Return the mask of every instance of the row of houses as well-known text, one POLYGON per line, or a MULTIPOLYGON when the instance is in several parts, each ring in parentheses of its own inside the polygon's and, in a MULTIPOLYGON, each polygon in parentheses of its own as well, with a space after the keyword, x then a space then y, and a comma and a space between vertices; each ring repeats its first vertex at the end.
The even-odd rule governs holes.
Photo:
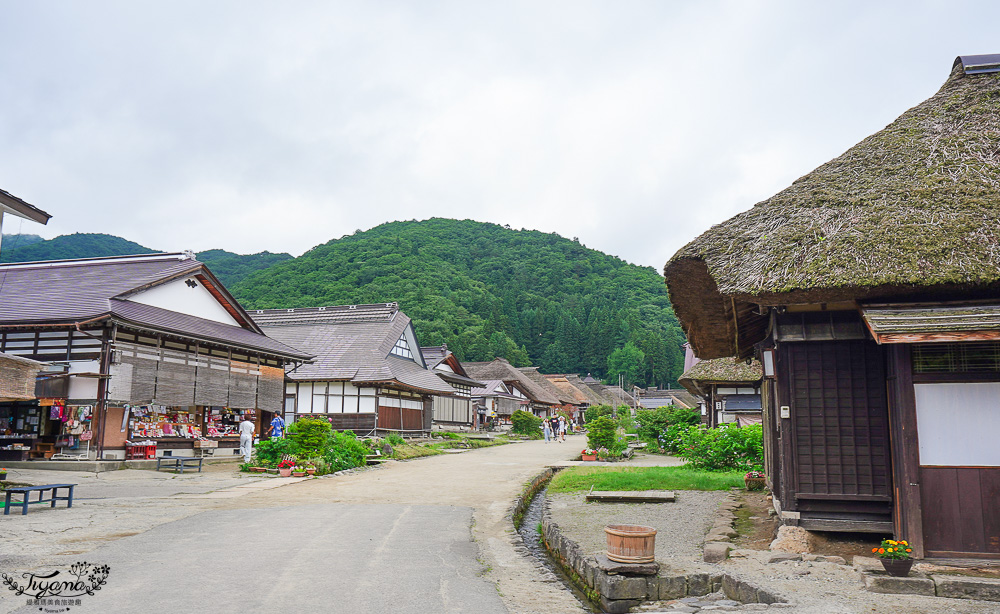
POLYGON ((420 347, 412 321, 393 303, 246 311, 192 252, 0 264, 0 460, 127 458, 141 441, 154 443, 157 455, 192 455, 210 447, 229 455, 238 451, 238 423, 249 418, 261 434, 276 414, 290 422, 305 416, 326 418, 334 428, 367 435, 391 431, 421 436, 436 428, 471 428, 508 422, 518 408, 543 416, 562 410, 575 417, 588 406, 635 400, 623 391, 577 375, 543 375, 535 368, 516 368, 501 357, 489 363, 461 363, 446 346, 420 347))

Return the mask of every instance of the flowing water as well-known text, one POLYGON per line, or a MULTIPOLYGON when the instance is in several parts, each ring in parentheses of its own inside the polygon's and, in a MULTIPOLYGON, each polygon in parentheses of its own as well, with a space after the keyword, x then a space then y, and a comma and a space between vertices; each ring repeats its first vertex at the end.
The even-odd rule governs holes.
POLYGON ((519 532, 523 542, 533 556, 537 560, 559 580, 578 600, 587 612, 601 612, 601 610, 588 600, 584 593, 577 588, 559 565, 553 561, 541 542, 540 523, 541 525, 546 489, 541 490, 535 495, 524 514, 519 532))

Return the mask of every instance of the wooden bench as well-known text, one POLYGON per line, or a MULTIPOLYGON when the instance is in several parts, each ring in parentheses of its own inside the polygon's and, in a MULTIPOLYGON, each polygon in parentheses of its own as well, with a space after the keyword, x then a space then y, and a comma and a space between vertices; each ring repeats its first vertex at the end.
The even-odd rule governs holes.
POLYGON ((50 484, 46 485, 8 488, 6 491, 4 515, 9 515, 12 503, 11 498, 13 494, 21 494, 24 500, 13 504, 22 506, 22 515, 26 515, 28 511, 29 500, 31 492, 39 492, 39 497, 36 503, 51 501, 51 508, 56 508, 56 501, 63 500, 67 502, 67 508, 72 507, 73 496, 75 484, 50 484), (68 488, 68 495, 58 496, 58 490, 62 488, 68 488), (46 491, 51 491, 51 495, 49 499, 44 499, 43 496, 46 491))
POLYGON ((179 473, 183 473, 185 468, 190 462, 193 466, 196 462, 199 473, 202 471, 203 457, 159 457, 157 460, 157 465, 156 470, 159 471, 161 467, 165 466, 179 471, 179 473))

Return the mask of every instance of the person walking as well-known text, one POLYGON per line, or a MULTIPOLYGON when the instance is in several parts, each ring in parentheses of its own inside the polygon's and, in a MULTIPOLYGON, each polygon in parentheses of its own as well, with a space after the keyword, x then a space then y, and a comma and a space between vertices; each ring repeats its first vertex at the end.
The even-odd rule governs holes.
POLYGON ((548 420, 543 419, 542 424, 545 443, 549 443, 551 436, 551 430, 550 425, 548 420))
POLYGON ((268 435, 273 438, 282 438, 285 427, 285 422, 280 414, 276 414, 272 420, 268 431, 268 435))
POLYGON ((554 415, 549 418, 550 428, 552 432, 553 436, 553 440, 558 442, 559 425, 558 418, 554 415))
POLYGON ((560 415, 559 418, 559 434, 560 442, 565 442, 566 432, 566 421, 564 416, 560 415))
POLYGON ((250 462, 252 453, 253 437, 255 430, 255 425, 249 418, 249 414, 246 414, 239 426, 240 444, 240 451, 243 455, 246 463, 250 462))

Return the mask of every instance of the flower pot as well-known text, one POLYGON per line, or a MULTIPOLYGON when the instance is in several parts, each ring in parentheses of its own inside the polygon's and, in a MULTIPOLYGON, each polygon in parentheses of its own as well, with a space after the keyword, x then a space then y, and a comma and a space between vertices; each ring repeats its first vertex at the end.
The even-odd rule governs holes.
POLYGON ((291 468, 279 468, 279 473, 281 477, 291 477, 292 472, 291 468))
POLYGON ((307 473, 303 471, 293 471, 292 475, 295 477, 304 477, 307 473))
POLYGON ((880 560, 885 570, 889 575, 897 577, 907 577, 913 564, 913 559, 893 559, 881 558, 880 560))
POLYGON ((609 525, 605 527, 607 550, 607 557, 612 561, 624 563, 651 563, 655 561, 655 542, 656 528, 638 525, 609 525))
POLYGON ((263 473, 267 471, 267 467, 251 467, 251 471, 255 473, 263 473))
POLYGON ((766 486, 766 478, 744 477, 745 485, 746 490, 763 490, 766 486))
POLYGON ((316 470, 317 469, 311 468, 310 468, 306 470, 306 472, 309 476, 313 476, 315 474, 316 470))
POLYGON ((0 481, 3 481, 7 479, 7 473, 5 472, 1 473, 0 474, 0 481))
POLYGON ((595 455, 581 455, 582 460, 585 461, 595 461, 597 460, 597 456, 595 455))

